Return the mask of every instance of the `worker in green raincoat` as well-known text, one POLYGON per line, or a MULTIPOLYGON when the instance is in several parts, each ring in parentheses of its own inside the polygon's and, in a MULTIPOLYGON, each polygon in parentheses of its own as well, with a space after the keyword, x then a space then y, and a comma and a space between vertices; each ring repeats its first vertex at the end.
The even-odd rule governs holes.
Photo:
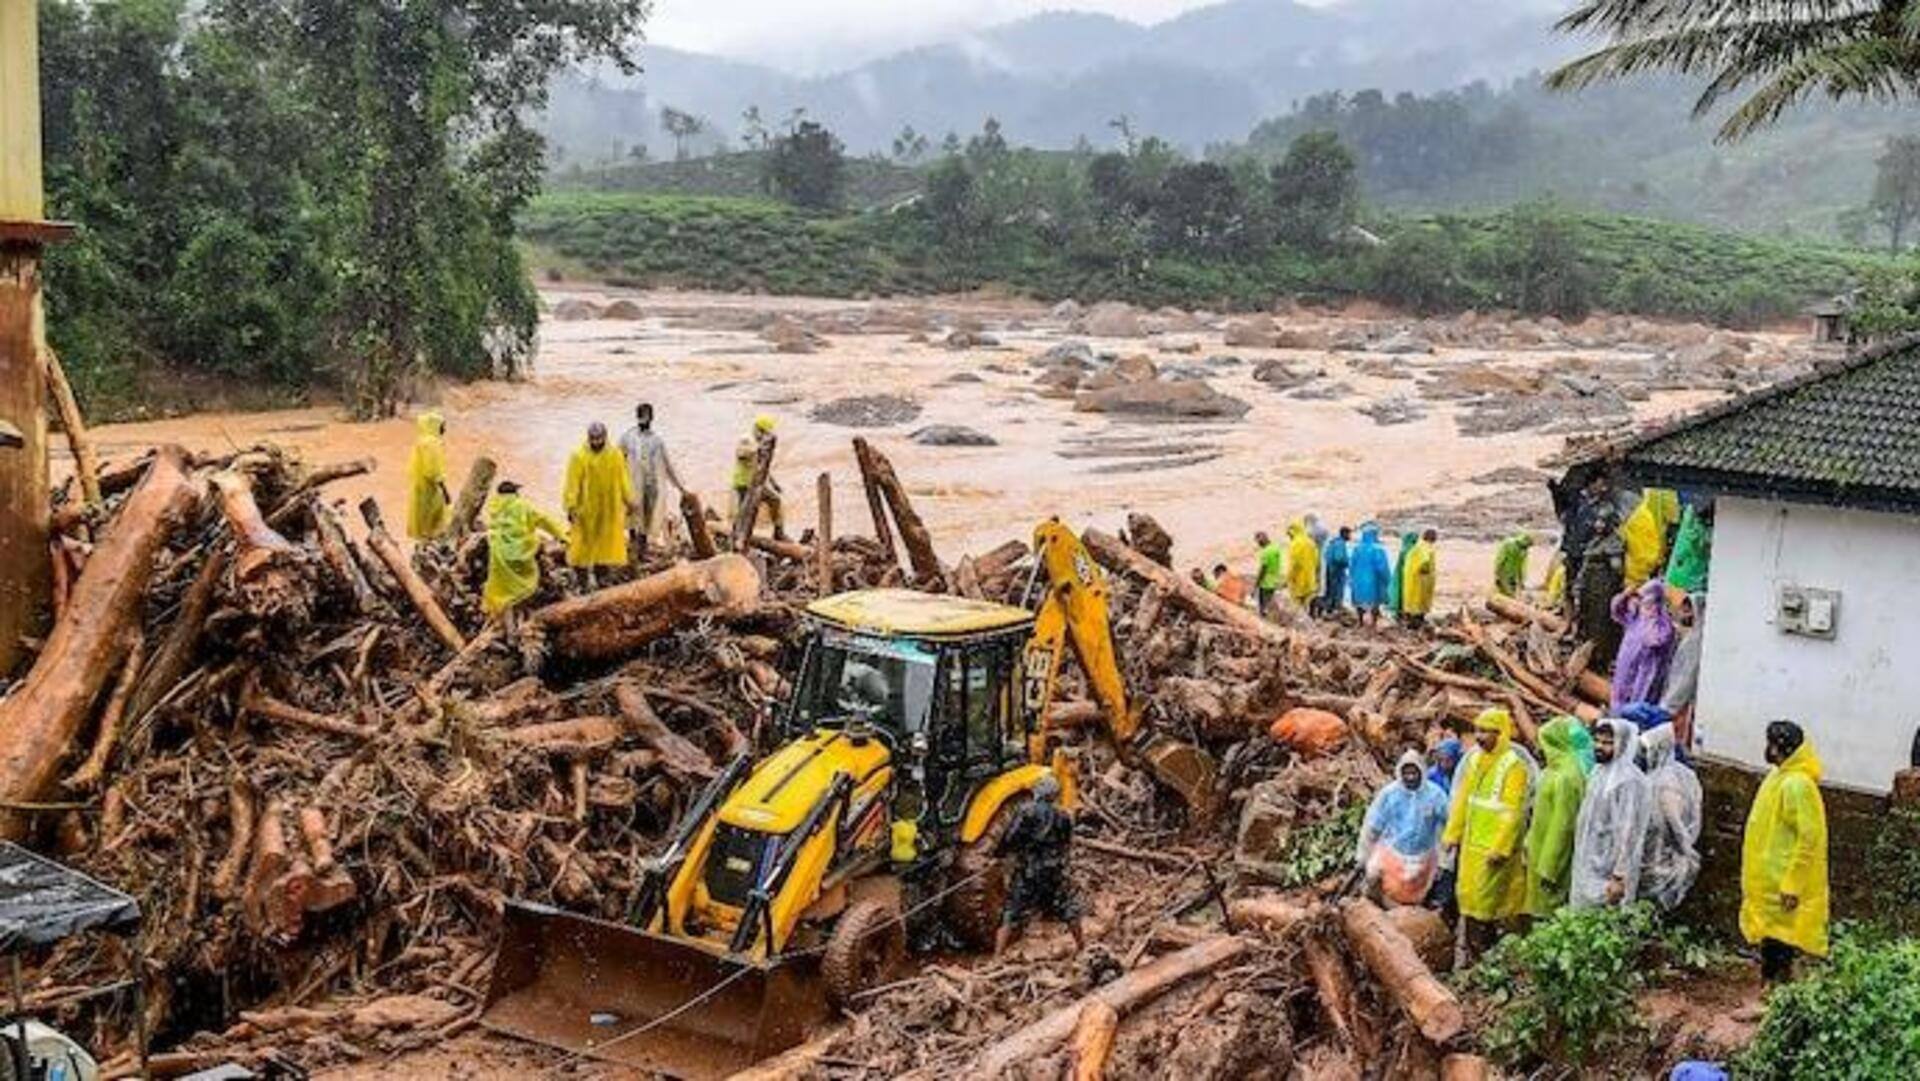
POLYGON ((1496 550, 1494 576, 1494 588, 1499 595, 1510 597, 1517 596, 1524 587, 1527 568, 1527 560, 1534 538, 1528 533, 1523 531, 1507 538, 1500 543, 1496 550))
POLYGON ((1682 513, 1672 552, 1663 578, 1670 591, 1683 596, 1704 591, 1708 581, 1708 569, 1711 551, 1711 521, 1691 506, 1687 506, 1682 513))
POLYGON ((488 572, 483 591, 483 605, 489 616, 499 615, 509 634, 513 633, 517 606, 538 591, 540 583, 538 559, 539 533, 543 531, 559 540, 567 537, 565 526, 537 509, 520 494, 520 486, 512 481, 501 481, 488 509, 488 572))
POLYGON ((449 525, 451 500, 445 478, 444 434, 446 429, 444 418, 438 412, 428 411, 416 417, 417 435, 409 457, 409 490, 407 533, 413 540, 427 540, 438 536, 449 525))
POLYGON ((1409 530, 1402 535, 1395 565, 1390 582, 1388 597, 1388 610, 1395 615, 1399 615, 1402 609, 1407 564, 1410 556, 1420 539, 1418 532, 1409 530))
POLYGON ((1526 898, 1525 856, 1522 845, 1526 828, 1525 811, 1536 768, 1531 756, 1512 739, 1513 721, 1506 709, 1488 709, 1474 719, 1475 743, 1460 767, 1442 843, 1458 849, 1457 903, 1465 922, 1465 938, 1469 953, 1475 957, 1493 944, 1503 924, 1522 912, 1526 898))
POLYGON ((1545 761, 1535 789, 1531 819, 1525 842, 1526 872, 1526 914, 1544 919, 1567 903, 1576 824, 1586 787, 1586 776, 1575 750, 1575 732, 1585 732, 1585 727, 1570 716, 1556 717, 1539 730, 1538 739, 1545 761))

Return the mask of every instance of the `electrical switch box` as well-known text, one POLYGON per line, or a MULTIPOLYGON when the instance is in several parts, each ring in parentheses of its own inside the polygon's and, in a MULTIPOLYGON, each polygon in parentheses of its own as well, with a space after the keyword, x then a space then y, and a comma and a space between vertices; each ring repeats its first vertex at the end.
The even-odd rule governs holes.
POLYGON ((1840 597, 1839 591, 1783 584, 1778 591, 1777 614, 1776 622, 1782 633, 1827 640, 1836 638, 1840 597))

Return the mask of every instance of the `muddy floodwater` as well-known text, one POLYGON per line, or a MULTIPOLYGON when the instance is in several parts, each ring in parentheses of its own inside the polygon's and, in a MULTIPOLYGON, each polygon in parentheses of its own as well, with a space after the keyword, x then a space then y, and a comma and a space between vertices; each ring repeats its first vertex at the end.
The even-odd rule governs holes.
MULTIPOLYGON (((1526 373, 1568 368, 1601 373, 1669 354, 1707 336, 1703 328, 1649 328, 1644 343, 1618 320, 1609 334, 1530 328, 1512 345, 1501 328, 1480 334, 1495 346, 1439 344, 1430 351, 1392 344, 1394 317, 1384 312, 1314 313, 1315 335, 1348 336, 1341 348, 1228 347, 1228 321, 1201 315, 1172 319, 1171 329, 1114 338, 1091 335, 1074 314, 1020 301, 975 297, 868 303, 584 288, 548 288, 549 307, 630 300, 638 318, 548 318, 534 374, 525 381, 444 388, 430 403, 449 419, 449 476, 456 486, 472 457, 484 453, 556 513, 565 459, 595 419, 624 430, 638 400, 651 401, 681 477, 714 507, 723 507, 734 445, 761 413, 777 418, 780 447, 775 474, 787 492, 791 525, 805 529, 814 519, 815 476, 828 471, 836 478, 838 530, 867 530, 849 439, 864 434, 893 459, 946 560, 988 549, 1053 514, 1079 526, 1120 527, 1129 511, 1148 511, 1175 536, 1178 564, 1252 566, 1253 535, 1312 511, 1331 525, 1377 519, 1389 530, 1438 525, 1442 599, 1457 599, 1486 588, 1494 537, 1524 525, 1551 531, 1546 493, 1535 470, 1566 441, 1549 402, 1544 416, 1493 424, 1499 434, 1466 434, 1461 410, 1487 408, 1484 387, 1435 390, 1462 372, 1494 372, 1511 384, 1501 408, 1527 407, 1526 373), (1098 371, 1119 358, 1148 357, 1164 379, 1198 378, 1250 407, 1242 418, 1169 421, 1076 411, 1073 395, 1038 385, 1036 358, 1067 341, 1086 342, 1098 371), (958 425, 991 438, 992 446, 921 446, 910 435, 932 425, 958 425), (1256 380, 1261 361, 1289 361, 1292 378, 1256 380), (775 351, 802 329, 801 352, 775 351)), ((168 440, 205 452, 271 440, 298 448, 312 461, 375 457, 377 473, 336 486, 336 496, 378 495, 392 520, 401 518, 412 418, 351 424, 332 407, 250 414, 213 414, 101 428, 97 435, 108 460, 168 440)), ((1668 383, 1634 388, 1617 428, 1695 408, 1729 388, 1668 383)), ((1797 362, 1793 335, 1743 335, 1737 345, 1749 369, 1797 362)), ((1546 545, 1538 546, 1534 574, 1544 573, 1546 545)))

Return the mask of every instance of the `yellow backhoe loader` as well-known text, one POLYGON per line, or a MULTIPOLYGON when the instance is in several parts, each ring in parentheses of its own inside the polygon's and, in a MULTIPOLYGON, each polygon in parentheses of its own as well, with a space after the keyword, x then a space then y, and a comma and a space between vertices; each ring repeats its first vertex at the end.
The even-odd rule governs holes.
POLYGON ((644 867, 634 912, 624 926, 531 903, 510 902, 482 1023, 490 1029, 604 1059, 689 1078, 723 1076, 801 1042, 817 1024, 887 978, 905 951, 909 932, 934 926, 974 948, 990 948, 1007 887, 992 848, 1038 778, 1054 771, 1068 807, 1076 800, 1073 769, 1044 721, 1068 650, 1078 657, 1118 753, 1147 770, 1204 821, 1214 806, 1215 765, 1202 749, 1148 731, 1128 703, 1110 628, 1106 580, 1072 530, 1051 520, 1036 529, 1037 562, 1027 608, 900 590, 859 591, 821 599, 808 607, 806 649, 780 729, 786 742, 757 761, 732 761, 689 808, 666 847, 644 867))

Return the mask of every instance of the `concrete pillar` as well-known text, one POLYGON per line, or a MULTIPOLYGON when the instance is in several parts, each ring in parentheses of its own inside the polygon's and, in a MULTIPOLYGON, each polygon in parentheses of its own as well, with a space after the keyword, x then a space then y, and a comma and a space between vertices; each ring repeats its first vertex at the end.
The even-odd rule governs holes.
POLYGON ((23 659, 20 637, 42 633, 48 616, 49 588, 46 384, 40 367, 43 333, 39 270, 41 245, 56 233, 45 224, 42 186, 37 24, 37 0, 0 0, 0 417, 20 431, 23 446, 0 449, 0 674, 11 674, 23 659))

